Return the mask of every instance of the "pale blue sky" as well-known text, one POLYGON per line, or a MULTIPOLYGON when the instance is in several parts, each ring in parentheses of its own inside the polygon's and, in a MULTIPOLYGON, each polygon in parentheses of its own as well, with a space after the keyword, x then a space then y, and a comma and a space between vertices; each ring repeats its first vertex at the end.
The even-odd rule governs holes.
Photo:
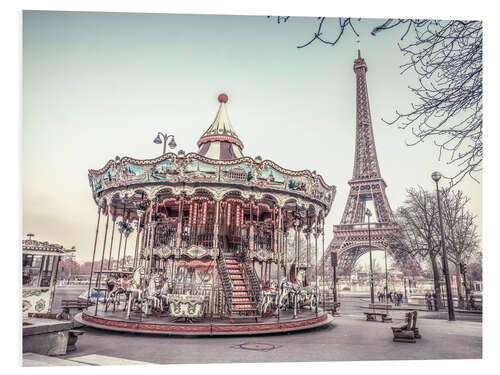
MULTIPOLYGON (((91 258, 97 216, 87 178, 88 169, 98 169, 116 155, 149 158, 160 155, 163 146, 151 143, 158 130, 175 133, 178 147, 188 152, 197 150, 196 141, 211 123, 218 109, 217 96, 224 91, 229 95, 228 113, 235 130, 245 145, 244 154, 273 160, 285 168, 315 170, 323 176, 326 182, 337 186, 337 195, 328 219, 327 244, 332 236, 331 226, 340 221, 348 191, 347 181, 351 178, 354 152, 355 112, 355 78, 352 67, 356 54, 356 37, 349 33, 334 47, 316 44, 304 49, 295 48, 313 33, 315 22, 314 18, 293 18, 282 26, 263 16, 224 16, 115 13, 37 12, 27 11, 23 18, 23 233, 34 232, 37 239, 77 246, 79 259, 91 258)), ((406 188, 420 184, 429 190, 434 187, 429 175, 436 169, 447 175, 454 171, 443 162, 437 162, 437 150, 431 142, 410 148, 404 144, 411 134, 383 124, 380 118, 392 119, 395 109, 406 109, 413 98, 406 87, 412 83, 412 75, 399 75, 399 65, 405 62, 396 45, 397 32, 390 32, 373 37, 369 32, 378 21, 364 19, 360 27, 362 54, 368 65, 368 87, 377 150, 382 174, 388 185, 387 194, 393 210, 404 200, 406 188)), ((481 185, 467 179, 459 187, 474 199, 470 209, 481 216, 481 185)), ((330 30, 336 27, 332 18, 330 30)))

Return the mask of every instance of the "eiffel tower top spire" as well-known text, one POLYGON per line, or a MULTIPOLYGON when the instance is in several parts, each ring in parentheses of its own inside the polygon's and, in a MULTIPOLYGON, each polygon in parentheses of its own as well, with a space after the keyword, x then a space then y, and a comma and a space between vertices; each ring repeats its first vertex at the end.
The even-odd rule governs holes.
POLYGON ((358 43, 358 56, 354 63, 353 67, 356 77, 356 127, 355 152, 353 174, 352 180, 361 180, 381 178, 381 175, 376 152, 368 95, 366 79, 367 65, 365 61, 361 56, 359 40, 358 43))

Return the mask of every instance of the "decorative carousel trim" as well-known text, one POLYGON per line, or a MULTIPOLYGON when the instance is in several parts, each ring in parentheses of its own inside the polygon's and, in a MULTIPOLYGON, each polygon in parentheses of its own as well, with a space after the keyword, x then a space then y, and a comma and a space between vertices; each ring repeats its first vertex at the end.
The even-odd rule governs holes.
POLYGON ((269 189, 273 191, 284 191, 303 195, 322 202, 330 207, 336 195, 336 187, 326 184, 321 176, 308 170, 294 171, 284 168, 269 159, 260 162, 247 156, 231 160, 223 160, 211 159, 193 152, 184 157, 180 157, 173 153, 168 153, 153 159, 142 160, 126 157, 109 160, 104 167, 98 170, 89 170, 89 184, 93 191, 94 196, 112 188, 119 188, 150 183, 161 184, 168 184, 177 183, 181 184, 203 182, 204 184, 221 183, 221 182, 249 187, 256 187, 260 189, 269 189), (199 181, 186 173, 186 167, 194 161, 198 161, 215 167, 213 178, 206 175, 199 181), (246 164, 252 175, 248 179, 227 177, 220 167, 227 166, 235 166, 246 164), (269 177, 263 178, 262 173, 265 168, 271 168, 277 172, 283 174, 283 182, 274 184, 265 181, 269 177), (171 161, 173 168, 167 169, 165 177, 155 176, 154 167, 167 160, 171 161), (296 189, 289 187, 290 177, 301 177, 305 179, 306 190, 296 189), (127 177, 127 164, 135 165, 142 168, 141 173, 138 177, 127 177), (106 171, 109 175, 108 181, 104 180, 106 171), (325 191, 317 190, 317 185, 325 191), (167 170, 176 172, 168 174, 167 170))

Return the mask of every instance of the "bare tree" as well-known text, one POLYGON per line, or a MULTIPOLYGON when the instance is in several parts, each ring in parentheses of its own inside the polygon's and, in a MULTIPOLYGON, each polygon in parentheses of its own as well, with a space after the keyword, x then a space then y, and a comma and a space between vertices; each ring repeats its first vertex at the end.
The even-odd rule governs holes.
MULTIPOLYGON (((410 147, 431 138, 439 149, 439 159, 446 156, 448 164, 456 165, 456 174, 448 177, 452 186, 460 182, 464 177, 469 176, 478 182, 476 176, 481 172, 483 152, 482 141, 482 21, 387 19, 374 28, 370 34, 375 35, 392 29, 401 31, 398 45, 403 55, 407 57, 407 62, 401 66, 401 75, 412 70, 416 75, 419 84, 409 88, 416 98, 408 111, 396 111, 396 119, 384 122, 397 125, 400 129, 411 129, 414 139, 407 143, 410 147)), ((296 48, 305 48, 316 41, 333 47, 348 31, 358 37, 357 26, 362 19, 347 18, 329 19, 318 16, 316 27, 311 38, 296 48), (326 22, 333 22, 334 33, 331 38, 325 36, 326 22)), ((277 23, 289 22, 290 17, 277 17, 277 23)))
POLYGON ((428 260, 431 264, 434 282, 434 288, 437 299, 436 311, 441 304, 440 289, 440 275, 438 263, 438 257, 440 250, 439 238, 436 232, 436 228, 438 221, 438 216, 437 203, 435 197, 421 187, 417 189, 413 188, 407 189, 407 197, 404 202, 403 206, 399 207, 396 213, 396 219, 400 225, 402 231, 401 236, 398 242, 399 251, 413 257, 428 260))
POLYGON ((442 191, 441 196, 446 246, 449 260, 455 265, 457 282, 457 292, 459 299, 462 295, 461 290, 461 277, 459 263, 468 263, 472 256, 478 253, 479 243, 479 238, 475 221, 476 217, 466 208, 471 199, 461 191, 452 191, 449 189, 442 191))

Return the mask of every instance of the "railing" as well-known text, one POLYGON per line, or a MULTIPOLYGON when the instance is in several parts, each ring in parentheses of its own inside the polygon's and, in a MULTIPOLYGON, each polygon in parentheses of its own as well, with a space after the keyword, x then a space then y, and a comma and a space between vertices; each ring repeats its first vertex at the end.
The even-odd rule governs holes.
POLYGON ((208 248, 213 248, 214 232, 214 224, 200 224, 196 225, 188 226, 184 227, 181 236, 181 247, 186 248, 193 246, 200 246, 208 248))
POLYGON ((231 280, 225 262, 224 258, 223 251, 219 252, 218 266, 219 272, 221 279, 225 296, 225 303, 227 307, 229 315, 232 313, 232 292, 233 292, 231 280))
POLYGON ((155 246, 163 246, 174 247, 176 243, 177 233, 177 225, 159 225, 156 227, 155 240, 155 246))
POLYGON ((252 294, 257 305, 260 303, 261 297, 261 285, 259 280, 252 266, 247 262, 243 262, 244 267, 243 268, 247 279, 249 283, 250 290, 252 294))
POLYGON ((254 250, 263 250, 272 251, 273 247, 273 229, 272 225, 260 224, 255 226, 254 235, 254 250))
MULTIPOLYGON (((366 230, 368 229, 368 223, 358 223, 354 224, 346 224, 334 225, 334 230, 340 231, 349 230, 361 229, 366 230)), ((378 229, 389 228, 393 228, 396 224, 392 223, 370 223, 370 229, 378 229)))

